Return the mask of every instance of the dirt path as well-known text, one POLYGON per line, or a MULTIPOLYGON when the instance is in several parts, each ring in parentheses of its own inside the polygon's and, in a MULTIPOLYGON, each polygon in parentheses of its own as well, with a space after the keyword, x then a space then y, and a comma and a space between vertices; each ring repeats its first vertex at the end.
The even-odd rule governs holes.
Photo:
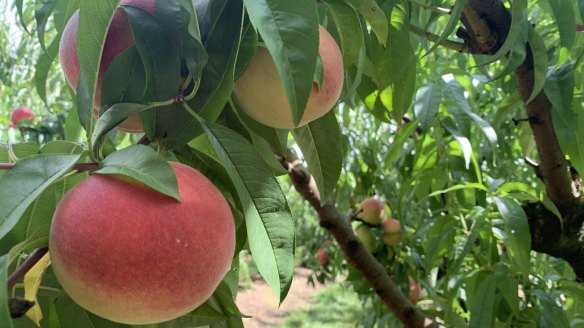
POLYGON ((316 286, 307 285, 307 277, 311 274, 311 269, 300 268, 296 268, 293 282, 287 297, 279 309, 278 306, 278 301, 270 287, 262 280, 254 281, 252 288, 238 293, 237 300, 237 304, 242 313, 253 317, 251 318, 242 320, 246 328, 274 327, 282 323, 286 320, 287 314, 290 310, 301 308, 310 304, 310 297, 325 287, 317 282, 316 286))

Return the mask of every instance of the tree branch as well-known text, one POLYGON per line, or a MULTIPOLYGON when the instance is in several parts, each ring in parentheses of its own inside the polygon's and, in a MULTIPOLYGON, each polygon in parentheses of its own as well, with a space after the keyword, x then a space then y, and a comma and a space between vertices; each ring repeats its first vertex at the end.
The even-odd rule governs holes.
MULTIPOLYGON (((533 56, 529 42, 526 46, 526 57, 524 61, 515 71, 515 75, 522 100, 526 103, 528 119, 534 136, 539 157, 539 173, 546 187, 547 194, 563 215, 569 214, 573 206, 577 205, 579 195, 572 187, 572 179, 569 168, 569 164, 560 146, 553 126, 551 110, 552 106, 543 89, 531 102, 527 103, 532 93, 535 79, 533 56)), ((463 12, 462 21, 471 37, 466 39, 472 49, 484 54, 493 54, 501 47, 509 32, 511 21, 511 15, 500 0, 471 0, 463 12)))
MULTIPOLYGON (((463 43, 456 42, 451 40, 445 40, 440 43, 440 45, 448 49, 454 50, 463 53, 469 53, 471 50, 469 46, 463 43)), ((438 35, 428 32, 421 28, 410 23, 410 32, 425 38, 430 41, 435 43, 441 38, 438 35)))
MULTIPOLYGON (((44 247, 33 250, 26 259, 7 279, 7 289, 8 291, 12 290, 18 281, 22 280, 26 273, 48 252, 48 247, 44 247)), ((12 318, 21 318, 28 310, 34 306, 36 302, 17 297, 11 297, 8 299, 9 303, 9 310, 12 318)))
POLYGON ((42 247, 35 250, 31 252, 23 263, 8 277, 7 284, 7 289, 10 290, 15 286, 18 281, 22 280, 25 274, 48 252, 48 247, 42 247))
POLYGON ((287 171, 296 189, 303 197, 316 211, 320 220, 320 225, 329 230, 340 246, 344 253, 346 258, 363 276, 373 288, 375 292, 401 322, 406 327, 412 328, 429 327, 438 327, 437 323, 428 318, 410 302, 392 281, 384 268, 355 236, 349 220, 330 202, 322 204, 314 179, 298 160, 291 162, 282 157, 278 156, 279 161, 287 171))

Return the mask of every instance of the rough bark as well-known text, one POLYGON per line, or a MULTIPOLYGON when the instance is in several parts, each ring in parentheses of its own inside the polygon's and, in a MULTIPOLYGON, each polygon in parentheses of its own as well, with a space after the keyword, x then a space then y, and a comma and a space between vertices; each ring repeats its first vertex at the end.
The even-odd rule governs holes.
MULTIPOLYGON (((573 177, 569 164, 560 146, 552 121, 552 105, 542 89, 532 101, 528 102, 533 91, 535 78, 533 55, 529 43, 526 43, 526 59, 515 71, 517 86, 526 108, 527 117, 534 136, 539 157, 539 164, 534 166, 537 175, 544 183, 547 194, 562 214, 561 219, 554 215, 541 204, 527 204, 523 206, 528 217, 532 238, 532 250, 565 259, 574 269, 579 280, 584 280, 584 247, 582 226, 584 210, 579 200, 580 194, 578 181, 573 177)), ((463 13, 462 21, 465 28, 457 32, 468 44, 472 52, 483 54, 495 54, 503 44, 509 32, 512 18, 510 13, 500 0, 470 0, 463 13)))

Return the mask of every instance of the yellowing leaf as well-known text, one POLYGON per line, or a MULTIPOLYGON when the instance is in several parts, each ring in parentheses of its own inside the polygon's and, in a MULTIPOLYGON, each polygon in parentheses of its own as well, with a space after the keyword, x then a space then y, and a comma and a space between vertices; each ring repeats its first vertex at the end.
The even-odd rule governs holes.
POLYGON ((25 293, 24 298, 35 302, 35 304, 30 310, 26 312, 26 316, 30 319, 40 328, 40 322, 43 317, 40 306, 38 305, 37 296, 37 292, 40 286, 41 282, 46 270, 50 264, 50 259, 48 251, 26 274, 24 277, 24 287, 25 293))

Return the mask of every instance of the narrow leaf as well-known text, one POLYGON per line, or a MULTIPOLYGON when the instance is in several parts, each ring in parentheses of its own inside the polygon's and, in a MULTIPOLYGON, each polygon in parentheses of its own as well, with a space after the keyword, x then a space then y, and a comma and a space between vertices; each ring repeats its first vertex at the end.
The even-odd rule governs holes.
POLYGON ((274 290, 281 303, 287 294, 292 280, 294 261, 294 226, 289 206, 281 188, 270 169, 250 143, 238 134, 217 124, 209 123, 204 123, 203 127, 217 155, 225 167, 234 184, 244 212, 248 238, 251 251, 260 272, 268 284, 274 290))
POLYGON ((320 193, 321 201, 324 203, 332 196, 333 190, 337 183, 341 173, 343 160, 343 154, 340 128, 333 111, 331 111, 321 118, 306 125, 291 131, 307 162, 309 169, 315 180, 318 189, 320 193))
POLYGON ((32 156, 20 161, 6 174, 0 178, 0 239, 6 235, 17 223, 28 207, 40 194, 56 180, 68 171, 75 163, 79 159, 80 155, 59 155, 53 154, 47 155, 43 154, 32 156))
POLYGON ((389 33, 388 28, 387 19, 383 11, 379 6, 375 0, 344 0, 348 3, 354 6, 359 12, 367 21, 370 25, 372 30, 376 35, 379 41, 379 43, 385 46, 387 41, 388 33, 389 33))
POLYGON ((416 94, 416 97, 414 105, 414 110, 416 117, 419 121, 422 129, 426 129, 438 112, 440 104, 442 100, 442 91, 440 83, 429 83, 419 88, 416 94))
POLYGON ((495 200, 498 210, 505 221, 505 230, 507 235, 506 244, 509 250, 518 266, 526 281, 531 271, 530 259, 531 241, 531 236, 526 215, 521 206, 511 199, 503 197, 496 197, 495 200))
POLYGON ((497 284, 497 280, 495 276, 485 275, 485 279, 480 282, 475 293, 476 297, 475 297, 471 307, 471 313, 469 327, 472 328, 476 328, 492 326, 494 318, 497 284))

